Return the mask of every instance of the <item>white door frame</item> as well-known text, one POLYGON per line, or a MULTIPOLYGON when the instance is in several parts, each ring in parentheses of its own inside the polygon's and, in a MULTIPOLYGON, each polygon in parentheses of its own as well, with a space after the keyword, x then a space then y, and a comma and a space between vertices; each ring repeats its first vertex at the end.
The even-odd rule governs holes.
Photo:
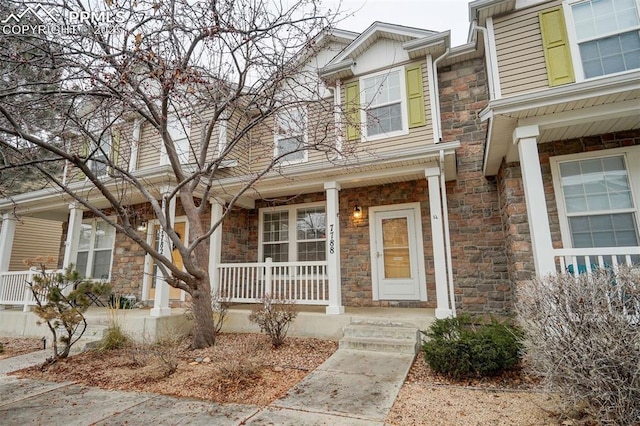
MULTIPOLYGON (((149 292, 151 288, 150 281, 148 278, 153 272, 152 267, 152 257, 147 253, 145 253, 144 269, 143 276, 142 294, 143 300, 149 300, 149 292)), ((147 227, 147 233, 146 238, 147 244, 153 246, 154 239, 153 232, 154 227, 160 223, 157 219, 148 220, 147 227)), ((185 223, 185 235, 183 236, 188 242, 189 230, 189 223, 186 216, 179 216, 175 218, 174 223, 185 223)), ((186 301, 186 293, 184 290, 180 290, 180 301, 186 301)))
POLYGON ((370 245, 371 268, 372 288, 373 300, 381 300, 379 296, 379 280, 377 268, 377 264, 378 260, 375 251, 377 235, 376 222, 376 213, 399 210, 413 210, 414 214, 414 228, 416 235, 416 256, 418 276, 419 301, 427 301, 426 273, 424 251, 424 247, 421 214, 421 206, 419 202, 407 203, 369 207, 369 223, 370 245))

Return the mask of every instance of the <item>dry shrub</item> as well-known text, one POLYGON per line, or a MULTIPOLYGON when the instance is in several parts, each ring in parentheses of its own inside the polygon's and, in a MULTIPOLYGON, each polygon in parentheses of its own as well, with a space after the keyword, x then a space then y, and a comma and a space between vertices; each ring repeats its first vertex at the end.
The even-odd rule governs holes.
POLYGON ((144 338, 142 343, 131 344, 126 348, 133 365, 140 367, 153 367, 154 371, 159 372, 160 377, 167 377, 174 373, 177 369, 179 361, 179 356, 183 352, 183 348, 186 344, 187 336, 182 335, 176 330, 171 331, 168 327, 159 336, 153 343, 148 337, 144 338))
POLYGON ((566 414, 579 410, 604 424, 618 424, 623 425, 640 424, 640 317, 640 270, 623 267, 614 271, 610 268, 598 270, 589 275, 583 274, 576 276, 565 274, 533 280, 520 286, 517 293, 516 310, 521 324, 527 335, 527 345, 530 362, 536 373, 541 374, 549 389, 561 393, 566 414))
POLYGON ((252 385, 257 380, 261 378, 262 365, 249 358, 240 357, 238 358, 230 358, 219 365, 218 372, 218 379, 220 388, 231 386, 238 388, 246 388, 252 385))
POLYGON ((259 325, 261 331, 268 334, 274 348, 280 347, 283 343, 290 325, 296 317, 298 313, 297 307, 294 301, 279 299, 273 299, 268 295, 266 295, 260 300, 261 304, 254 307, 250 313, 249 320, 259 325))

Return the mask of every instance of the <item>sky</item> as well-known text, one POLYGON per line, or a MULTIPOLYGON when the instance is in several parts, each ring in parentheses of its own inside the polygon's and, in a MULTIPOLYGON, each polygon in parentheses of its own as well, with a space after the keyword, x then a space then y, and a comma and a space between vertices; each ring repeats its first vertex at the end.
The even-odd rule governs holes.
MULTIPOLYGON (((466 44, 469 26, 468 11, 469 0, 342 0, 340 8, 346 18, 337 25, 338 28, 357 32, 361 32, 375 21, 379 21, 431 30, 439 32, 449 30, 451 31, 451 47, 466 44)), ((326 7, 334 8, 341 2, 337 0, 324 0, 322 4, 326 7)))

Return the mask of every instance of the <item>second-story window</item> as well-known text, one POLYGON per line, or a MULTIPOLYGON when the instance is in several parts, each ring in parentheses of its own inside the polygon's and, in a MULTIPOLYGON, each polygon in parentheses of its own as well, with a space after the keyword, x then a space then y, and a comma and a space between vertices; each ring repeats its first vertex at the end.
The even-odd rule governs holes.
POLYGON ((406 93, 404 81, 404 73, 402 68, 391 69, 361 79, 361 85, 363 92, 363 113, 364 131, 368 138, 379 136, 391 136, 404 133, 407 129, 405 114, 406 93))
POLYGON ((105 177, 108 173, 109 167, 108 163, 109 159, 109 155, 111 155, 112 147, 112 134, 106 131, 101 138, 91 143, 90 148, 92 152, 91 159, 89 165, 94 175, 98 177, 105 177))
POLYGON ((304 162, 308 160, 308 153, 306 148, 307 142, 306 128, 307 126, 307 116, 306 109, 302 107, 291 108, 278 112, 276 117, 274 137, 275 141, 274 156, 279 157, 282 164, 290 164, 304 162))
MULTIPOLYGON (((190 154, 191 148, 189 138, 189 125, 186 119, 180 119, 177 117, 169 117, 167 124, 167 130, 171 138, 181 164, 188 164, 190 161, 190 154)), ((168 164, 169 162, 164 144, 162 144, 161 157, 161 164, 168 164)))
POLYGON ((585 78, 591 78, 625 71, 640 68, 640 8, 638 0, 589 0, 570 2, 570 9, 573 22, 573 30, 583 72, 585 78))

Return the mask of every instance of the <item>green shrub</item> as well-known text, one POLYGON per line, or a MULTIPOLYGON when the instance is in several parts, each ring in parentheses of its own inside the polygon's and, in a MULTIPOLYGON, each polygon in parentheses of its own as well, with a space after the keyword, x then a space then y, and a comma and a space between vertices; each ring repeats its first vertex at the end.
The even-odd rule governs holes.
POLYGON ((2 342, 0 342, 0 353, 3 353, 4 351, 4 347, 2 342))
POLYGON ((469 316, 462 316, 455 318, 437 319, 427 332, 423 332, 427 338, 422 347, 425 359, 433 371, 455 379, 472 376, 493 376, 517 365, 520 361, 522 348, 522 332, 513 326, 493 320, 488 324, 474 325, 469 316))
POLYGON ((99 350, 110 350, 119 349, 124 347, 131 341, 127 334, 123 331, 121 326, 116 323, 112 323, 106 330, 105 334, 101 340, 99 346, 99 350))

